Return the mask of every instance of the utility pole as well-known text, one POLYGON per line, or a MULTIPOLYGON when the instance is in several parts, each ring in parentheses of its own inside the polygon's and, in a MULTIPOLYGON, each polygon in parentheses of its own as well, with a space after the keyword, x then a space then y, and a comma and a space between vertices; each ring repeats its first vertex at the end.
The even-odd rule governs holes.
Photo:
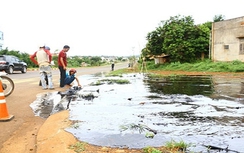
POLYGON ((142 57, 142 62, 141 71, 140 72, 144 74, 145 73, 147 73, 147 68, 145 60, 145 57, 142 57))
POLYGON ((3 37, 3 33, 4 32, 0 31, 0 50, 2 50, 3 42, 4 38, 3 37))
POLYGON ((135 47, 132 47, 132 51, 133 55, 132 58, 132 62, 131 66, 134 70, 135 59, 134 50, 135 47))

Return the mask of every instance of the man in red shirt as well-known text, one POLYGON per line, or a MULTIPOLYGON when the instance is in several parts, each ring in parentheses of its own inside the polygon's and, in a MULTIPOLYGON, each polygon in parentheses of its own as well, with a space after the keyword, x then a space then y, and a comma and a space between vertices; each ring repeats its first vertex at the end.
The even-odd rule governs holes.
POLYGON ((60 52, 58 56, 58 65, 60 72, 60 86, 62 89, 65 85, 66 70, 67 64, 67 56, 66 52, 68 52, 70 48, 68 45, 65 45, 61 51, 60 52))
POLYGON ((31 61, 35 64, 39 66, 40 76, 42 86, 43 90, 46 90, 47 88, 47 86, 45 78, 47 75, 48 83, 48 87, 51 91, 52 90, 54 89, 52 81, 52 70, 50 64, 52 60, 52 55, 48 49, 45 49, 45 45, 40 45, 38 51, 34 52, 34 54, 30 56, 31 61))

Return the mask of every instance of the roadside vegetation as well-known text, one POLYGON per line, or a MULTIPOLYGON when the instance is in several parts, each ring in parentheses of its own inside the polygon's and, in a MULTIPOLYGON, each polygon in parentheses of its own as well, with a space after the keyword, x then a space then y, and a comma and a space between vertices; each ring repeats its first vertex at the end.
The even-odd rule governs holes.
MULTIPOLYGON (((127 60, 123 57, 114 57, 112 56, 110 60, 101 60, 103 59, 99 56, 69 56, 67 57, 68 67, 80 67, 84 66, 86 67, 99 66, 111 64, 111 62, 123 62, 127 60)), ((8 50, 8 48, 0 50, 0 55, 12 55, 17 57, 21 60, 27 63, 29 69, 34 68, 38 68, 38 66, 33 63, 30 59, 30 55, 27 53, 23 53, 19 51, 13 50, 8 50)), ((54 63, 53 67, 56 68, 58 67, 58 54, 53 54, 52 59, 54 63)), ((131 60, 132 57, 128 57, 128 60, 131 60)), ((33 52, 34 54, 34 51, 33 52)))
POLYGON ((157 70, 176 71, 188 71, 207 72, 244 72, 244 63, 240 61, 236 60, 231 62, 213 62, 210 60, 200 60, 202 61, 198 61, 190 63, 184 63, 176 62, 161 64, 154 64, 154 61, 151 61, 147 62, 147 69, 150 70, 157 70))
MULTIPOLYGON (((142 152, 143 153, 182 153, 186 152, 187 147, 191 146, 192 145, 188 144, 181 140, 182 141, 178 141, 170 140, 172 141, 167 141, 163 147, 158 147, 156 148, 148 146, 149 147, 145 147, 141 150, 142 152)), ((78 141, 74 144, 69 145, 68 149, 70 149, 77 153, 87 152, 89 147, 87 143, 78 141)))
MULTIPOLYGON (((133 72, 133 69, 129 69, 125 68, 126 69, 120 69, 113 71, 109 72, 111 73, 106 74, 106 78, 107 77, 117 76, 122 77, 122 74, 129 73, 133 72)), ((136 69, 135 71, 137 71, 136 69)))
POLYGON ((142 71, 142 66, 141 62, 139 60, 138 65, 138 66, 132 68, 128 68, 112 71, 109 73, 105 75, 108 76, 122 76, 122 74, 129 73, 148 73, 160 71, 178 71, 197 72, 228 72, 233 73, 244 72, 244 63, 238 60, 230 62, 213 62, 209 60, 198 61, 190 63, 185 63, 175 62, 160 64, 155 64, 153 60, 146 62, 146 68, 143 69, 145 71, 142 71))
MULTIPOLYGON (((145 48, 143 48, 141 52, 141 56, 146 60, 150 59, 158 55, 163 55, 169 57, 171 62, 194 62, 201 59, 202 60, 211 56, 211 45, 210 36, 212 28, 212 22, 208 21, 202 24, 195 24, 194 19, 190 16, 184 16, 178 15, 176 16, 172 16, 167 20, 161 21, 158 27, 154 30, 148 33, 146 38, 147 42, 145 48)), ((215 15, 213 18, 213 22, 223 21, 225 17, 222 15, 215 15)))
POLYGON ((187 142, 181 141, 183 140, 179 141, 171 140, 172 141, 167 141, 163 147, 153 148, 155 147, 147 147, 143 148, 143 153, 185 153, 188 146, 189 147, 192 145, 185 143, 187 142))
POLYGON ((89 85, 92 86, 98 86, 104 84, 111 84, 109 85, 114 84, 130 84, 129 80, 121 79, 103 79, 99 80, 95 82, 90 83, 89 85))
POLYGON ((85 151, 85 146, 88 144, 81 142, 76 142, 76 143, 69 146, 69 149, 73 150, 77 153, 81 153, 81 152, 85 151))

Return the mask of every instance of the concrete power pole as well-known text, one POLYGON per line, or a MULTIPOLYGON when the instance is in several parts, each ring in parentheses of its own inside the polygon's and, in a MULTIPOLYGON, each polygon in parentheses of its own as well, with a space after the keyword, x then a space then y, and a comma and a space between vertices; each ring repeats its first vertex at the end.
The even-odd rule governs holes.
POLYGON ((2 50, 3 44, 3 40, 4 40, 3 36, 3 32, 1 30, 0 33, 0 50, 2 50))

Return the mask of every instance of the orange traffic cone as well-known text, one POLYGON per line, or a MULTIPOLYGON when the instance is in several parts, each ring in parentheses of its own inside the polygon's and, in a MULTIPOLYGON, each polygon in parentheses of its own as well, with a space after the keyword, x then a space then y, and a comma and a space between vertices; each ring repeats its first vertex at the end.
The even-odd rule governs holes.
POLYGON ((3 121, 7 121, 11 120, 14 116, 13 115, 9 115, 8 113, 5 97, 3 91, 1 77, 0 79, 0 122, 3 121))

